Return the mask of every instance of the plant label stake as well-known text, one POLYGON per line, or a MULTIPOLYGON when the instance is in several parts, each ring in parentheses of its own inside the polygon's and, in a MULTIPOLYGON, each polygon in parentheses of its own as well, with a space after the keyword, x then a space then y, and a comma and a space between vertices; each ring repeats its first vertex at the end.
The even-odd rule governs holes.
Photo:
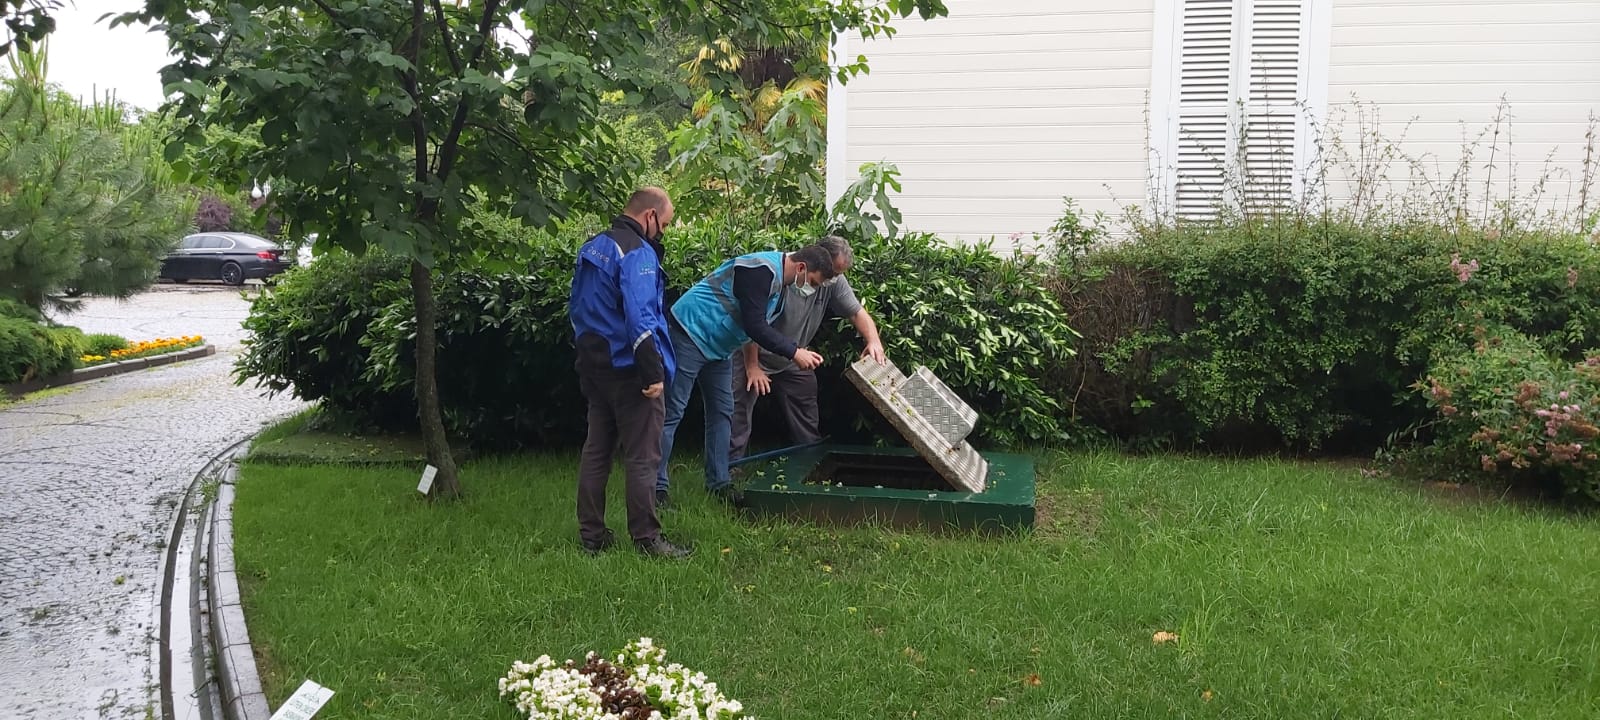
POLYGON ((436 475, 439 470, 431 464, 427 466, 422 474, 421 479, 417 488, 418 492, 425 496, 429 494, 436 475))
POLYGON ((286 700, 272 716, 269 720, 310 720, 333 695, 333 691, 307 679, 290 698, 286 700))

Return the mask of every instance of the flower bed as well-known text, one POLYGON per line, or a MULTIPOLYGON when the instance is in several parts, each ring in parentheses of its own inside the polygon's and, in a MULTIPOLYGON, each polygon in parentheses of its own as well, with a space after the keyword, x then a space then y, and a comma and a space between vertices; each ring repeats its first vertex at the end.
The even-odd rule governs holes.
POLYGON ((203 337, 197 335, 169 338, 160 338, 132 343, 125 348, 111 350, 104 354, 86 353, 79 358, 83 368, 108 363, 166 354, 197 347, 205 343, 203 337))
POLYGON ((508 699, 531 720, 734 720, 745 717, 741 703, 724 696, 715 683, 677 663, 666 664, 666 649, 654 645, 650 638, 643 638, 630 644, 610 662, 591 650, 581 667, 571 660, 559 665, 546 654, 530 664, 518 660, 499 682, 500 697, 508 699))

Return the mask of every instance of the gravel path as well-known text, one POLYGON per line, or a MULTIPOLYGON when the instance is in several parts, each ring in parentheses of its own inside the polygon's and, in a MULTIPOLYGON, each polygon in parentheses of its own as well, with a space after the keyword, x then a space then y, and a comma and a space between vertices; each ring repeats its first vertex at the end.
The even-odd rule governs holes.
POLYGON ((288 397, 268 399, 251 386, 235 386, 230 371, 244 333, 239 324, 249 308, 237 289, 162 286, 127 301, 89 300, 82 311, 63 320, 90 332, 114 332, 134 340, 199 333, 220 349, 216 356, 69 386, 0 409, 0 587, 0 718, 158 718, 152 651, 157 629, 160 555, 181 493, 210 457, 267 424, 303 407, 288 397))

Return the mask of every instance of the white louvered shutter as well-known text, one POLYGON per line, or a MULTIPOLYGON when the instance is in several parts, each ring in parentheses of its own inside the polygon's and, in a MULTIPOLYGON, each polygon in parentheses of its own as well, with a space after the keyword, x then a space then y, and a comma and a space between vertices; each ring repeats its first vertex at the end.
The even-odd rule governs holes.
POLYGON ((1180 217, 1195 218, 1212 216, 1224 190, 1230 147, 1234 98, 1235 17, 1234 0, 1183 0, 1179 29, 1176 137, 1173 160, 1176 172, 1174 207, 1180 217))
POLYGON ((1173 209, 1178 217, 1192 219, 1214 217, 1219 204, 1256 212, 1286 205, 1294 200, 1300 135, 1306 132, 1302 114, 1308 5, 1313 0, 1174 0, 1181 14, 1177 17, 1174 132, 1171 165, 1174 171, 1173 209))
POLYGON ((1242 162, 1243 180, 1248 210, 1263 211, 1286 206, 1293 200, 1296 169, 1295 151, 1302 98, 1300 84, 1304 27, 1302 0, 1253 0, 1248 51, 1250 74, 1238 155, 1242 162))

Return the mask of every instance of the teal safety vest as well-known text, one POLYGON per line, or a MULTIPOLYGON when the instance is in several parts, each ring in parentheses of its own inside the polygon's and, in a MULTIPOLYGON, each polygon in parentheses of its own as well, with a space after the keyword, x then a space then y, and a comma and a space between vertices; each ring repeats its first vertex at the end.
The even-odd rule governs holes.
POLYGON ((714 271, 691 287, 671 308, 673 315, 705 357, 714 360, 730 358, 750 337, 739 321, 738 303, 733 292, 735 267, 766 267, 771 270, 773 279, 768 295, 766 317, 769 323, 777 316, 783 285, 782 271, 785 254, 779 251, 766 251, 744 255, 724 262, 714 271))

